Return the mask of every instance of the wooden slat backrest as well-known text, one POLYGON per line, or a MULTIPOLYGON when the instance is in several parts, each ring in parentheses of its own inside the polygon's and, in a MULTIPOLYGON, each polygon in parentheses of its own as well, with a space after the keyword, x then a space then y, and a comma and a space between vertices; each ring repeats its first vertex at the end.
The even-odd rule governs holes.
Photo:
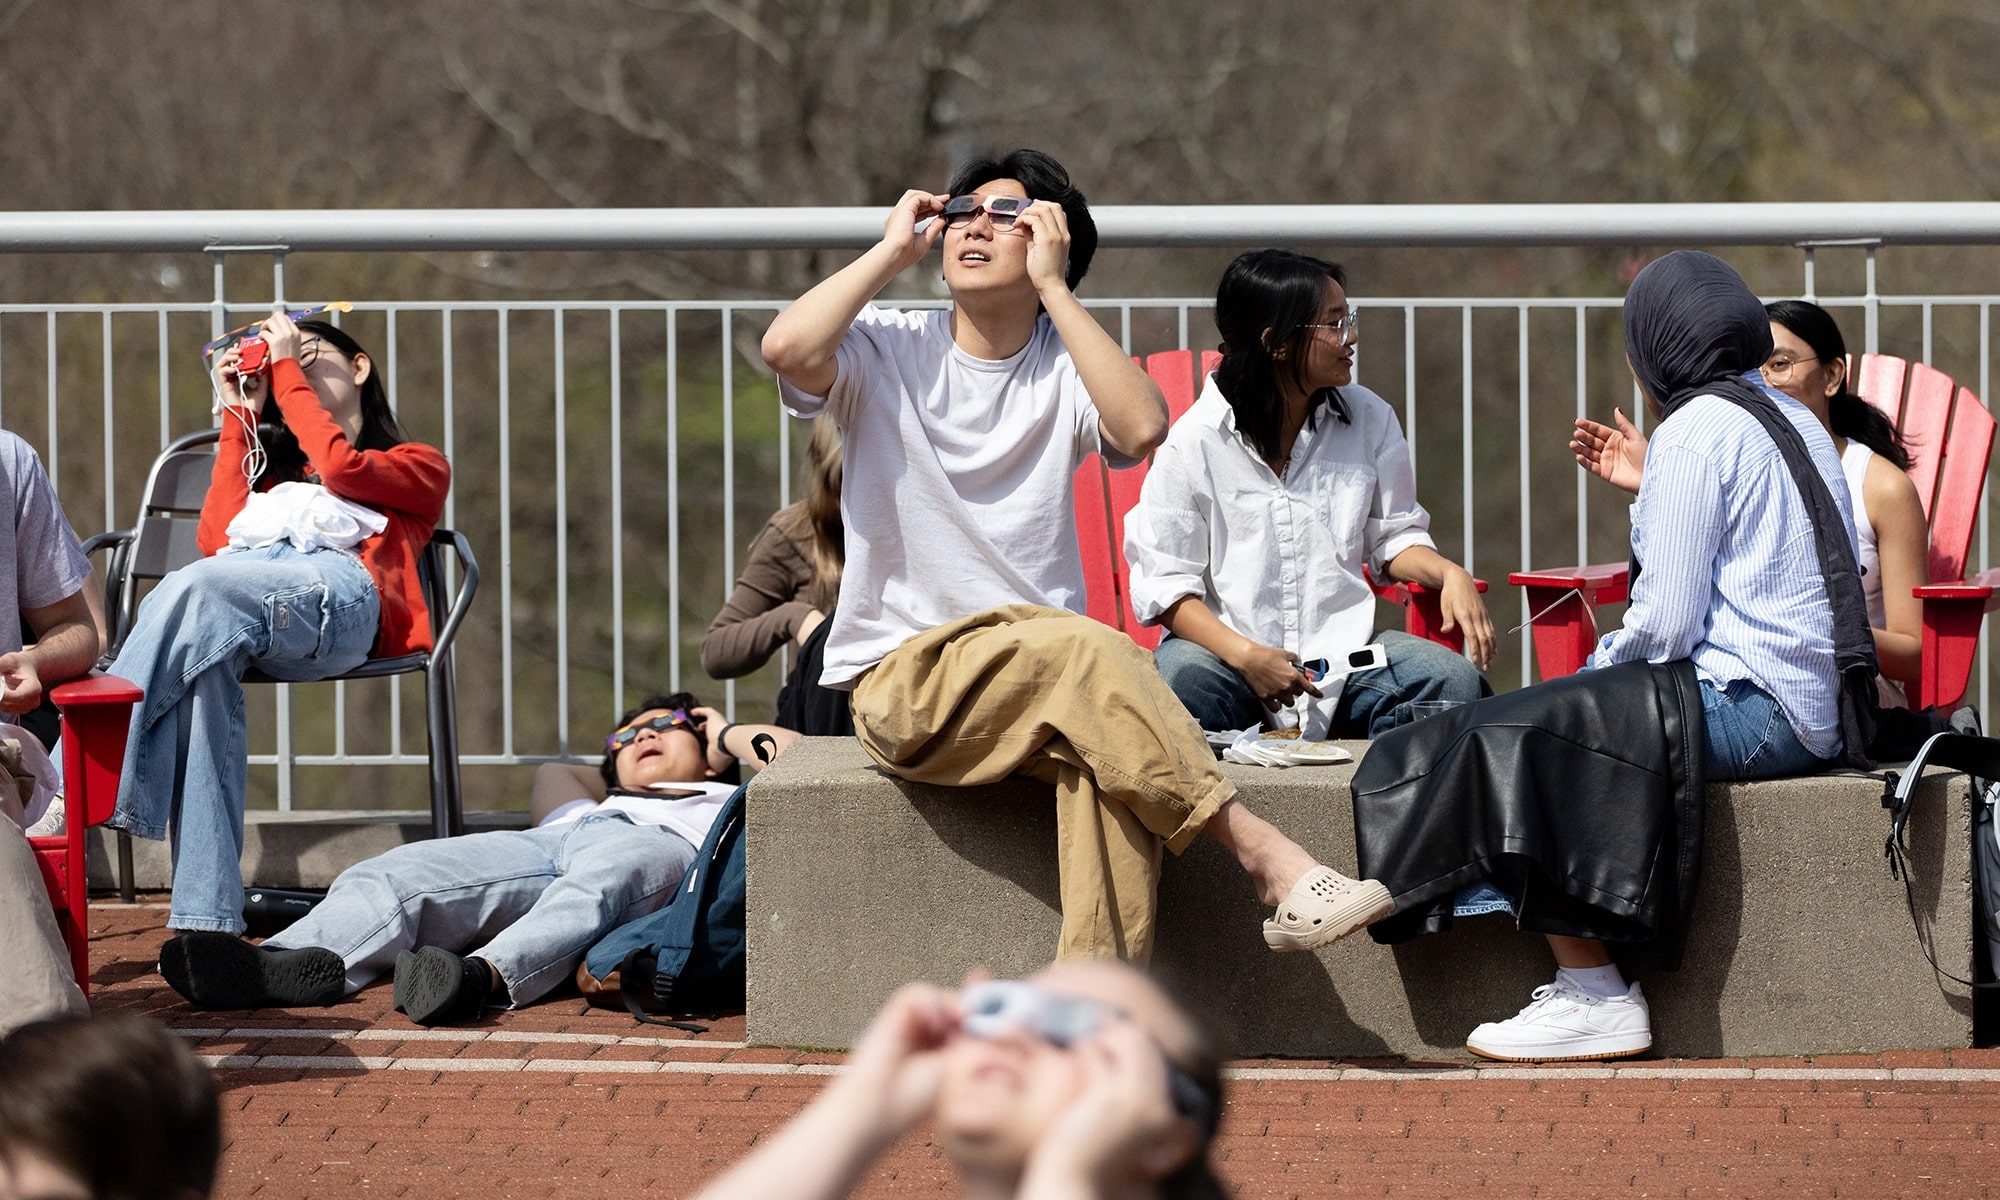
POLYGON ((1884 412, 1892 423, 1900 426, 1907 367, 1906 361, 1897 357, 1871 354, 1863 356, 1850 356, 1850 376, 1855 392, 1884 412))
POLYGON ((1995 420, 1976 395, 1965 387, 1956 388, 1941 464, 1936 468, 1937 484, 1936 498, 1929 510, 1930 528, 1929 578, 1936 583, 1963 579, 1976 522, 1995 431, 1995 420))
POLYGON ((1915 484, 1927 518, 1931 519, 1948 434, 1956 385, 1950 377, 1925 364, 1915 363, 1909 367, 1909 381, 1899 428, 1912 459, 1909 475, 1915 484))
POLYGON ((1090 454, 1074 475, 1074 512, 1086 590, 1086 615, 1114 628, 1121 628, 1122 590, 1121 585, 1122 555, 1112 536, 1112 521, 1107 496, 1106 467, 1100 455, 1090 454))

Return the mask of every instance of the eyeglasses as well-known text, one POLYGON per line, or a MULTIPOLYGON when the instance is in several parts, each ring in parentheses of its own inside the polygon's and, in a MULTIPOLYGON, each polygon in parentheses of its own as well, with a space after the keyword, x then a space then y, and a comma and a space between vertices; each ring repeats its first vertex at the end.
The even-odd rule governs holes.
POLYGON ((1304 324, 1299 328, 1316 330, 1323 329, 1334 331, 1337 340, 1343 345, 1352 345, 1358 338, 1358 325, 1359 315, 1358 310, 1351 309, 1345 316, 1332 323, 1324 323, 1304 324))
POLYGON ((311 336, 304 340, 300 346, 297 357, 301 369, 312 367, 319 357, 323 346, 323 339, 318 336, 311 336))
MULTIPOLYGON (((1119 1010, 1096 1000, 1050 993, 1029 982, 1014 980, 989 980, 969 985, 960 995, 961 1030, 969 1036, 984 1039, 996 1038, 1017 1030, 1029 1031, 1056 1048, 1066 1048, 1087 1037, 1117 1015, 1119 1010)), ((1218 1116, 1215 1100, 1194 1078, 1170 1059, 1165 1059, 1170 1096, 1177 1112, 1194 1122, 1207 1135, 1213 1134, 1218 1116)))
POLYGON ((1013 228, 1020 215, 1034 202, 1026 197, 963 195, 951 198, 946 204, 942 214, 948 228, 961 228, 969 224, 981 210, 986 213, 992 226, 997 230, 1013 228))
POLYGON ((1796 358, 1782 354, 1776 354, 1766 361, 1762 369, 1767 378, 1775 380, 1789 377, 1799 366, 1824 361, 1817 357, 1796 358))
POLYGON ((696 725, 686 710, 676 709, 659 716, 644 720, 636 720, 609 735, 606 740, 607 751, 615 753, 635 741, 640 732, 648 730, 663 734, 677 728, 684 728, 694 732, 696 725))

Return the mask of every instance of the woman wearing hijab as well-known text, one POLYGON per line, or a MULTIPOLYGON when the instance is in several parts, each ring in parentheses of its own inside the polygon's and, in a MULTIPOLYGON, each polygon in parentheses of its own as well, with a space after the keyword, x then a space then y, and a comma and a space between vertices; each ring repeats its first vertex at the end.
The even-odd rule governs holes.
MULTIPOLYGON (((1760 303, 1730 266, 1708 254, 1679 250, 1648 265, 1632 283, 1622 312, 1628 361, 1657 421, 1633 515, 1631 600, 1621 628, 1603 637, 1588 666, 1691 660, 1699 683, 1705 730, 1703 764, 1710 780, 1749 780, 1810 773, 1841 761, 1865 763, 1869 707, 1853 687, 1871 686, 1876 667, 1855 558, 1853 521, 1840 461, 1824 428, 1806 407, 1765 384, 1759 370, 1773 350, 1769 319, 1760 303)), ((1602 941, 1549 934, 1559 972, 1516 1017, 1478 1026, 1467 1047, 1483 1057, 1521 1061, 1623 1057, 1651 1048, 1649 1014, 1638 984, 1627 984, 1602 941)))

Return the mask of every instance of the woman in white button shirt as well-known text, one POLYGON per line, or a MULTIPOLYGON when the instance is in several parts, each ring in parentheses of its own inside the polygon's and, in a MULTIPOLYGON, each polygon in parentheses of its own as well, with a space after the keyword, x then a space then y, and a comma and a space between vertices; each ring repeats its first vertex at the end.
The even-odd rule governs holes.
POLYGON ((1163 677, 1206 729, 1248 728, 1302 697, 1304 736, 1374 736, 1406 720, 1409 704, 1421 700, 1472 700, 1492 693, 1481 671, 1490 662, 1496 636, 1469 572, 1439 554, 1428 532, 1429 516, 1416 499, 1409 452, 1391 407, 1372 391, 1351 384, 1358 315, 1349 307, 1340 266, 1283 249, 1242 254, 1227 268, 1218 289, 1215 314, 1225 356, 1197 402, 1174 426, 1159 451, 1126 529, 1134 605, 1140 618, 1169 631, 1156 654, 1163 677), (1467 656, 1401 632, 1374 630, 1375 599, 1361 573, 1365 564, 1380 578, 1419 583, 1441 592, 1443 630, 1463 630, 1467 656), (1387 665, 1349 673, 1348 654, 1372 643, 1385 647, 1387 665), (1322 657, 1331 665, 1324 678, 1312 679, 1301 664, 1322 657))

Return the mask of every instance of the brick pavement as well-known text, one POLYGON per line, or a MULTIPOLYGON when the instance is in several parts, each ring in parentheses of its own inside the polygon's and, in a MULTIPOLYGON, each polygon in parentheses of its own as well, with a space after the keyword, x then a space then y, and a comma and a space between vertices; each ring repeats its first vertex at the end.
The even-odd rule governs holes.
MULTIPOLYGON (((149 1012, 176 1029, 216 1065, 225 1090, 226 1147, 219 1197, 473 1196, 503 1200, 589 1193, 684 1195, 798 1110, 837 1067, 840 1056, 743 1047, 743 1018, 722 1019, 702 1036, 637 1024, 625 1015, 590 1009, 573 995, 459 1030, 421 1030, 393 1011, 385 984, 329 1009, 216 1015, 187 1009, 152 972, 165 914, 160 906, 93 905, 93 980, 99 1005, 149 1012)), ((1990 1196, 2000 1175, 2000 1051, 1927 1051, 1800 1060, 1638 1061, 1622 1067, 1475 1067, 1469 1062, 1247 1062, 1234 1064, 1216 1154, 1221 1175, 1244 1197, 1445 1196, 1990 1196)), ((950 1171, 921 1130, 883 1159, 859 1195, 949 1194, 950 1171)))

